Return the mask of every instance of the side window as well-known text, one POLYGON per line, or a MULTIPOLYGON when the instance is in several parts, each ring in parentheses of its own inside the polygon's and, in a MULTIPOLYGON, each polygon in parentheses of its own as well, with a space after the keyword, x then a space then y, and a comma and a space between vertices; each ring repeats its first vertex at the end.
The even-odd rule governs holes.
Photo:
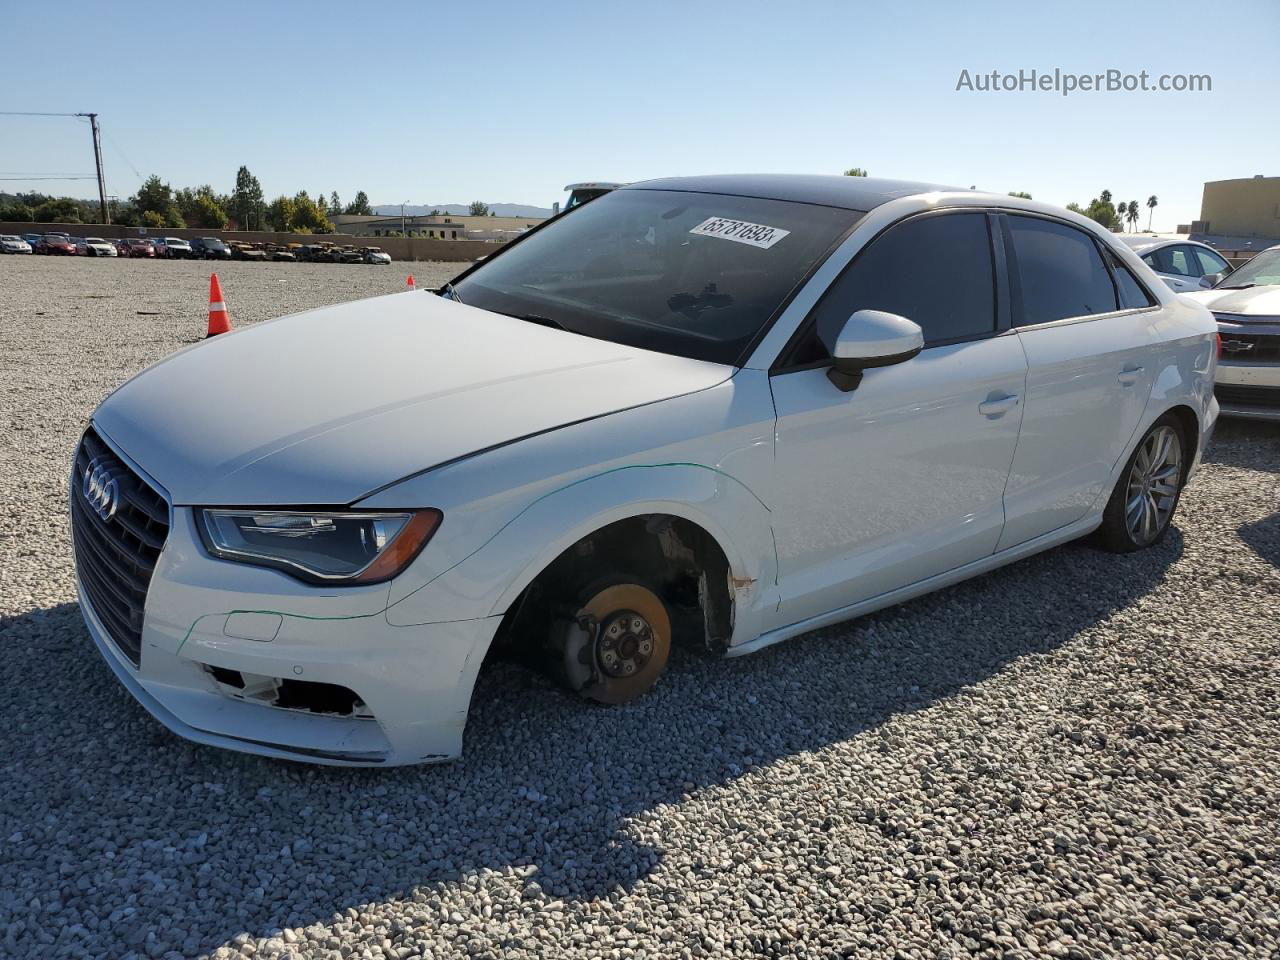
POLYGON ((1192 264, 1187 248, 1179 245, 1160 248, 1154 254, 1157 265, 1157 270, 1163 273, 1187 277, 1193 277, 1198 275, 1192 264))
POLYGON ((1225 274, 1231 272, 1229 264, 1220 256, 1204 248, 1194 247, 1193 250, 1201 266, 1204 275, 1225 274))
POLYGON ((900 314, 921 326, 927 346, 993 333, 996 327, 993 264, 987 218, 982 212, 929 215, 911 218, 890 228, 857 256, 851 267, 836 279, 813 310, 818 340, 792 360, 801 363, 827 356, 822 344, 832 344, 850 316, 859 309, 875 309, 900 314))
POLYGON ((1115 278, 1120 309, 1135 309, 1154 305, 1155 301, 1143 286, 1139 282, 1129 268, 1113 255, 1108 254, 1115 278))
POLYGON ((1116 293, 1106 266, 1092 237, 1074 227, 1043 219, 1009 214, 1007 218, 1011 242, 1011 268, 1015 263, 1021 299, 1021 312, 1016 315, 1019 327, 1114 311, 1119 307, 1116 293))

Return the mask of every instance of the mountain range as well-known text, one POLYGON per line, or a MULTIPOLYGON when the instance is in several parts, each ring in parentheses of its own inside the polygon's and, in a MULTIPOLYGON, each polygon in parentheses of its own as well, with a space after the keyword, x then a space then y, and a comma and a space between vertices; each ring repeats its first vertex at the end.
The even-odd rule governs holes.
MULTIPOLYGON (((547 218, 553 214, 551 209, 531 205, 507 203, 491 203, 488 208, 497 216, 510 217, 547 218)), ((467 215, 470 204, 458 204, 405 205, 403 211, 406 216, 417 216, 426 215, 438 209, 442 214, 457 215, 467 215)), ((374 214, 381 216, 398 216, 402 213, 400 204, 384 204, 372 206, 374 214)))

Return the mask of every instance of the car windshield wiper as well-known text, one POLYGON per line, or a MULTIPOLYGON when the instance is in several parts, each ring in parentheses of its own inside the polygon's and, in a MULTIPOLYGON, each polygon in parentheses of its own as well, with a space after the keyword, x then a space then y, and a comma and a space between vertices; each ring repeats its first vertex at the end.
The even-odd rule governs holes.
POLYGON ((453 282, 449 281, 442 285, 437 292, 438 296, 446 296, 454 301, 458 303, 463 303, 454 286, 453 282))
POLYGON ((1250 282, 1248 283, 1233 285, 1221 285, 1215 288, 1220 290, 1227 289, 1245 289, 1257 286, 1257 282, 1250 282))

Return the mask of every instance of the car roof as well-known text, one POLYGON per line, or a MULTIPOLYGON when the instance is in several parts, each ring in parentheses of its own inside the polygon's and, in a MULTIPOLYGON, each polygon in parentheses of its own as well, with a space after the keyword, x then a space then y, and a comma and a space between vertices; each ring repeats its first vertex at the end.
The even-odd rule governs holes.
POLYGON ((1182 237, 1125 236, 1121 235, 1117 237, 1137 253, 1150 252, 1170 245, 1189 245, 1206 249, 1216 252, 1215 248, 1202 242, 1182 237))
POLYGON ((937 192, 970 192, 962 188, 919 182, 865 177, 789 174, 747 174, 743 175, 713 175, 656 179, 627 185, 623 190, 662 190, 720 194, 807 203, 863 211, 868 211, 890 201, 904 197, 937 192))

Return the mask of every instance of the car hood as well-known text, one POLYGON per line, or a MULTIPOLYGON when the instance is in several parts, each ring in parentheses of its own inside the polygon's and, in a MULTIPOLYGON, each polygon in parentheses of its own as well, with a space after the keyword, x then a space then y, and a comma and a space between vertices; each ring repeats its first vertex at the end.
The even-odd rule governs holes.
POLYGON ((733 375, 730 367, 637 349, 516 320, 418 291, 318 309, 217 337, 176 353, 134 377, 106 399, 93 416, 94 425, 166 489, 174 503, 235 506, 348 504, 407 475, 520 438, 620 410, 710 388, 733 375))
POLYGON ((1181 294, 1205 305, 1214 313, 1237 314, 1245 317, 1256 316, 1275 317, 1280 315, 1280 287, 1272 284, 1241 289, 1217 289, 1181 294))

